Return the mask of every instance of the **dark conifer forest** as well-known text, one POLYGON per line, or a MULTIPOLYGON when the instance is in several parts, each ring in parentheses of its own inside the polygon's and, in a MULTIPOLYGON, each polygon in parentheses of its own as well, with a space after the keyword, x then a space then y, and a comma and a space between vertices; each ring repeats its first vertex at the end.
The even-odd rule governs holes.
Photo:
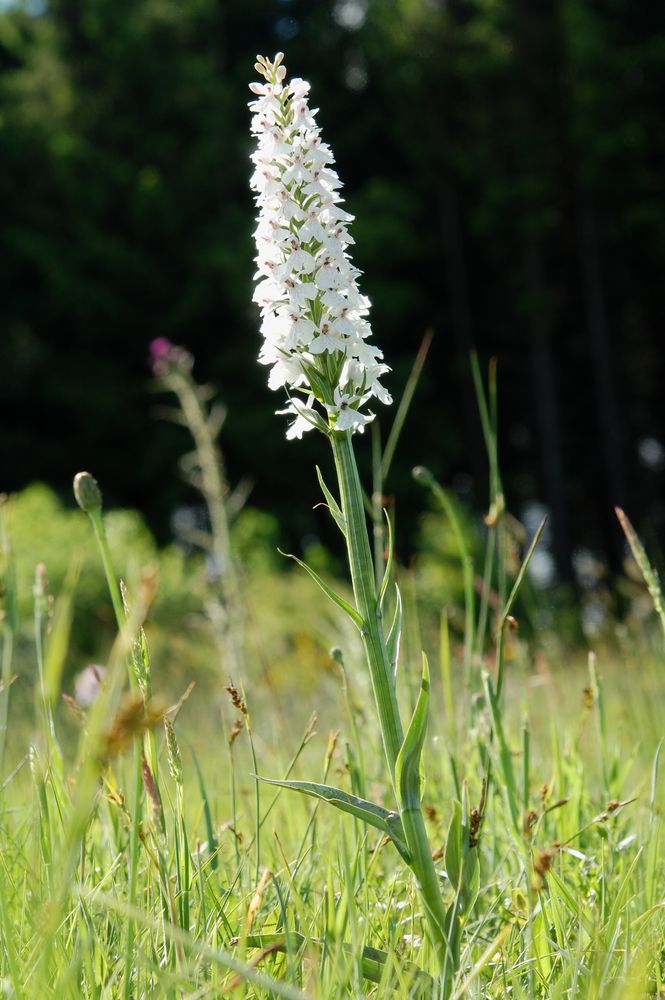
POLYGON ((624 549, 612 506, 625 506, 653 546, 665 527, 665 281, 665 6, 648 0, 248 0, 27 0, 5 3, 0 14, 0 200, 3 266, 0 275, 0 463, 3 491, 46 480, 67 496, 73 471, 93 466, 112 504, 141 507, 160 537, 168 537, 171 512, 189 496, 175 469, 184 441, 181 430, 156 418, 147 359, 150 340, 164 336, 195 354, 197 378, 214 384, 229 411, 221 438, 232 480, 249 476, 255 506, 271 506, 294 537, 319 530, 316 512, 293 500, 294 482, 309 482, 317 442, 287 443, 258 355, 258 315, 251 303, 254 213, 249 187, 248 93, 255 53, 284 51, 290 72, 307 78, 355 218, 354 255, 371 301, 374 335, 393 369, 389 387, 398 398, 426 330, 435 336, 387 488, 398 497, 402 535, 424 500, 409 471, 421 462, 481 512, 487 497, 487 468, 469 362, 471 350, 498 363, 501 464, 508 506, 518 517, 536 503, 550 511, 552 552, 560 580, 570 579, 581 547, 616 569, 624 549))

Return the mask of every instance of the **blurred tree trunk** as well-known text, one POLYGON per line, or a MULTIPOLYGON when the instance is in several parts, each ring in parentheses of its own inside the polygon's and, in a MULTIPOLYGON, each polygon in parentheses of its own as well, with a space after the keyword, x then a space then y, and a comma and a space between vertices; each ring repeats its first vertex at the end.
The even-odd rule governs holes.
POLYGON ((593 200, 587 185, 578 179, 577 194, 580 263, 583 280, 587 331, 590 347, 597 412, 597 427, 604 464, 609 504, 605 505, 602 515, 605 531, 605 550, 618 558, 620 564, 622 547, 613 520, 612 507, 627 505, 623 437, 615 391, 605 297, 602 277, 599 242, 593 200))
POLYGON ((602 469, 597 516, 603 548, 614 568, 622 566, 623 544, 615 523, 613 506, 628 504, 626 476, 624 429, 621 425, 614 376, 606 291, 603 278, 602 241, 596 207, 598 185, 602 181, 607 142, 602 114, 595 105, 597 98, 593 52, 602 34, 593 14, 578 21, 582 6, 574 0, 560 18, 565 61, 563 107, 569 126, 571 167, 568 180, 574 196, 573 212, 578 264, 576 279, 580 281, 584 313, 584 326, 588 345, 594 406, 593 434, 598 441, 599 463, 602 469))
POLYGON ((463 233, 458 194, 447 163, 446 148, 447 142, 445 117, 442 113, 437 145, 441 173, 438 188, 438 216, 446 262, 446 279, 450 304, 452 330, 462 382, 464 440, 469 443, 470 462, 476 494, 482 503, 482 485, 487 479, 487 461, 481 437, 479 415, 471 372, 470 356, 475 347, 463 233))
POLYGON ((450 82, 453 48, 448 38, 449 33, 454 35, 459 11, 453 4, 438 22, 438 50, 448 54, 448 69, 445 60, 431 62, 436 72, 430 82, 433 113, 429 117, 433 169, 431 189, 435 192, 436 214, 445 260, 445 281, 448 294, 450 320, 461 389, 463 427, 461 432, 467 445, 468 462, 474 483, 474 489, 479 502, 484 502, 483 489, 488 480, 488 461, 483 441, 478 407, 472 375, 470 357, 476 347, 462 213, 450 134, 450 82))
POLYGON ((550 509, 553 534, 553 552, 559 577, 567 581, 571 574, 571 558, 563 467, 558 396, 549 320, 547 314, 547 297, 544 278, 541 245, 538 237, 527 233, 524 238, 523 260, 525 289, 531 307, 528 329, 535 405, 541 442, 543 477, 546 501, 550 509))
POLYGON ((513 4, 517 84, 516 107, 520 145, 517 169, 522 173, 518 196, 521 208, 521 219, 525 310, 533 377, 534 400, 543 459, 543 482, 546 502, 551 512, 554 556, 559 577, 567 581, 571 576, 571 556, 561 438, 561 420, 556 378, 556 357, 552 346, 551 331, 559 298, 550 293, 550 282, 546 279, 544 261, 546 242, 553 228, 552 219, 557 219, 556 186, 557 161, 559 153, 557 86, 560 74, 556 5, 550 0, 514 0, 513 4))

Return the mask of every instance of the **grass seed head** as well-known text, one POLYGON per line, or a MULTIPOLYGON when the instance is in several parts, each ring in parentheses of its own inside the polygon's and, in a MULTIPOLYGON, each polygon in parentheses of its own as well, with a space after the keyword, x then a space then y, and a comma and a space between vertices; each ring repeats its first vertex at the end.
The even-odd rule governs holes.
POLYGON ((177 784, 181 785, 183 781, 183 776, 182 759, 174 728, 168 717, 164 717, 164 724, 166 736, 168 761, 171 775, 177 784))
POLYGON ((478 846, 480 831, 484 817, 480 810, 475 807, 471 809, 469 827, 469 846, 473 848, 478 846))
POLYGON ((228 744, 230 748, 243 730, 244 726, 244 721, 243 717, 238 717, 231 728, 228 735, 228 744))
POLYGON ((153 810, 155 814, 160 814, 162 810, 161 799, 157 788, 156 783, 145 754, 142 754, 141 765, 141 772, 144 787, 150 801, 153 810))
POLYGON ((552 866, 553 861, 556 855, 556 851, 551 849, 544 849, 538 853, 533 863, 534 873, 533 888, 537 891, 541 891, 545 886, 545 876, 552 866))
POLYGON ((226 687, 226 691, 228 692, 232 703, 235 708, 242 713, 243 716, 247 716, 247 706, 239 691, 231 681, 226 687))
POLYGON ((105 760, 120 753, 129 747, 134 740, 155 727, 164 716, 164 707, 161 701, 153 698, 145 704, 141 695, 133 692, 125 695, 122 699, 112 722, 103 740, 101 757, 105 760))
POLYGON ((541 803, 544 807, 550 799, 553 791, 554 785, 554 777, 550 781, 542 782, 540 789, 540 797, 541 803))
POLYGON ((324 765, 327 770, 334 754, 340 734, 340 729, 329 733, 324 765))
POLYGON ((244 937, 248 934, 250 930, 257 912, 260 909, 265 891, 272 874, 270 870, 266 868, 263 872, 249 905, 244 927, 244 937))
POLYGON ((552 865, 552 862, 555 855, 553 851, 548 849, 544 849, 538 854, 534 862, 534 869, 538 875, 543 876, 548 872, 552 865))
POLYGON ((523 827, 523 832, 524 836, 529 836, 534 826, 538 819, 538 814, 534 809, 530 809, 524 814, 523 827))

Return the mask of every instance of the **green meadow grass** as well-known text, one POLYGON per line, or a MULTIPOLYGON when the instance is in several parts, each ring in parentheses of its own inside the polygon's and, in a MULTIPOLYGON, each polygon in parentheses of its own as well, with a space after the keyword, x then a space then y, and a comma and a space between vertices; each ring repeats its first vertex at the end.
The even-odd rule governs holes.
MULTIPOLYGON (((323 780, 375 802, 389 801, 378 729, 367 691, 359 639, 339 621, 340 647, 320 683, 291 676, 280 688, 270 684, 250 648, 246 676, 228 693, 226 677, 219 677, 215 702, 208 687, 171 706, 141 627, 155 595, 151 578, 134 577, 121 629, 108 655, 103 690, 88 710, 63 703, 77 585, 73 573, 51 605, 38 573, 31 638, 18 616, 12 557, 5 542, 1 715, 8 720, 0 788, 0 923, 2 992, 9 997, 435 997, 441 995, 416 886, 387 837, 320 802, 254 778, 323 780), (127 685, 127 658, 137 669, 141 692, 127 685), (27 677, 32 677, 34 706, 26 704, 27 677)), ((447 616, 430 658, 434 684, 426 750, 425 803, 427 831, 446 901, 456 896, 450 875, 458 863, 461 814, 477 839, 480 867, 468 889, 471 901, 463 920, 460 965, 447 997, 641 998, 663 995, 665 891, 660 805, 663 787, 659 764, 665 685, 662 650, 656 629, 625 630, 592 658, 543 654, 548 642, 506 634, 502 709, 491 706, 491 691, 465 685, 463 644, 448 641, 447 616)), ((420 664, 408 655, 399 683, 405 701, 416 701, 420 664)), ((406 650, 415 650, 427 630, 410 602, 406 650)), ((197 677, 183 671, 182 690, 197 677)))
MULTIPOLYGON (((412 874, 392 842, 386 813, 394 804, 359 631, 304 573, 286 571, 274 558, 279 529, 265 514, 232 512, 207 394, 185 376, 162 386, 177 394, 197 448, 189 463, 210 513, 212 538, 198 540, 226 571, 211 578, 203 556, 156 548, 137 514, 102 511, 94 480, 77 477, 76 498, 87 513, 65 511, 46 488, 36 486, 0 505, 2 596, 0 686, 0 996, 39 998, 383 997, 637 1000, 665 996, 665 860, 661 835, 665 615, 659 581, 625 513, 617 512, 633 556, 632 579, 621 582, 637 611, 603 628, 589 653, 568 626, 579 614, 560 592, 553 613, 550 594, 535 591, 525 570, 539 535, 526 551, 522 529, 505 511, 496 451, 496 390, 492 369, 487 397, 474 364, 490 466, 489 509, 483 532, 423 468, 414 472, 432 500, 415 563, 408 571, 394 562, 386 579, 399 585, 404 605, 397 693, 404 717, 421 701, 421 650, 429 656, 431 688, 421 781, 426 833, 445 907, 457 920, 459 942, 442 963, 412 874), (75 675, 91 657, 100 662, 97 696, 87 705, 75 701, 75 675), (286 781, 334 786, 337 807, 279 784, 286 781), (384 831, 360 822, 358 800, 375 803, 384 831)), ((375 436, 372 494, 368 499, 378 580, 387 542, 380 499, 405 411, 401 408, 383 454, 375 436)), ((313 549, 307 560, 331 585, 335 561, 313 549)), ((337 603, 353 599, 347 583, 336 581, 337 603)), ((336 503, 319 476, 322 492, 334 512, 336 503)))

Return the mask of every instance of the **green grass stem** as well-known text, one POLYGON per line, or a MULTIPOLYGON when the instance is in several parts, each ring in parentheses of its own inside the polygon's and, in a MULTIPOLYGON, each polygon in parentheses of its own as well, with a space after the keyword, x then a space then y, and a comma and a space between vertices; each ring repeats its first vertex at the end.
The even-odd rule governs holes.
MULTIPOLYGON (((143 791, 142 764, 142 740, 138 737, 134 741, 134 764, 132 798, 132 814, 129 844, 129 864, 128 897, 130 907, 136 905, 140 843, 140 831, 143 791)), ((117 624, 121 634, 127 622, 120 589, 113 567, 112 558, 105 529, 101 509, 88 513, 97 542, 117 624)), ((124 1000, 130 1000, 132 993, 132 984, 134 961, 135 924, 131 916, 127 921, 125 944, 124 989, 124 1000)), ((130 657, 128 657, 128 675, 130 688, 136 693, 139 689, 138 679, 130 657)))

